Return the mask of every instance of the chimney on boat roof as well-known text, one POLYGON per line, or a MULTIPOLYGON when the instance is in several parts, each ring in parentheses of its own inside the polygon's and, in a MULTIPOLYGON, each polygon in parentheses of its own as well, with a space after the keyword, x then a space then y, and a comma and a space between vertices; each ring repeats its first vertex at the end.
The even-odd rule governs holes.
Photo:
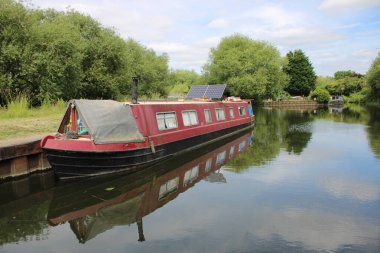
POLYGON ((137 76, 133 76, 132 78, 133 82, 132 87, 132 99, 131 103, 134 104, 138 104, 137 100, 138 98, 138 85, 139 77, 137 76))

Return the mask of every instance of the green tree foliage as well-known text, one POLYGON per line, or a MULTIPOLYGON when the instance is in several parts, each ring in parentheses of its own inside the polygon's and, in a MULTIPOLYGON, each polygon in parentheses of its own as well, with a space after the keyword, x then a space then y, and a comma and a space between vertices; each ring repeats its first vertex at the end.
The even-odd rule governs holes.
POLYGON ((300 155, 307 145, 311 139, 312 135, 312 125, 311 123, 313 120, 309 112, 305 111, 306 112, 293 112, 289 111, 284 115, 284 119, 289 125, 284 131, 284 141, 285 147, 289 154, 293 153, 297 155, 300 155))
POLYGON ((296 51, 291 51, 286 55, 287 63, 284 68, 284 72, 289 76, 289 84, 285 89, 289 94, 294 95, 299 95, 308 96, 310 92, 315 89, 317 76, 316 76, 312 65, 307 57, 302 50, 294 50, 296 51))
POLYGON ((169 81, 172 86, 169 93, 175 95, 185 95, 188 91, 190 87, 190 86, 204 84, 202 83, 201 82, 201 78, 199 74, 193 70, 174 70, 170 72, 169 77, 169 81))
POLYGON ((373 62, 370 68, 367 73, 367 82, 371 89, 371 96, 375 99, 380 100, 380 53, 378 53, 378 55, 374 61, 373 62))
POLYGON ((365 76, 359 73, 357 73, 351 70, 346 70, 348 71, 338 71, 334 73, 334 78, 337 80, 349 77, 356 77, 361 78, 365 76))
POLYGON ((90 17, 71 10, 64 12, 49 10, 32 9, 12 0, 0 0, 0 104, 5 104, 7 99, 16 97, 21 93, 28 96, 33 105, 38 105, 45 101, 54 101, 60 98, 67 100, 73 98, 93 98, 116 99, 121 96, 130 94, 131 80, 132 76, 136 75, 140 77, 140 94, 149 96, 154 93, 165 96, 168 74, 168 55, 158 55, 153 51, 146 48, 131 39, 126 41, 119 37, 113 30, 102 27, 99 23, 90 17))
POLYGON ((252 147, 248 148, 245 152, 238 156, 227 164, 228 169, 237 173, 243 172, 252 166, 262 166, 273 160, 279 155, 282 143, 282 136, 281 131, 286 123, 282 118, 278 111, 272 110, 267 110, 259 107, 255 112, 255 127, 252 147))
POLYGON ((332 77, 326 76, 317 76, 316 83, 316 87, 320 87, 325 88, 333 83, 336 80, 332 77))
POLYGON ((356 93, 362 90, 365 86, 365 82, 363 78, 355 77, 345 77, 334 81, 330 84, 326 86, 327 91, 328 90, 330 94, 337 95, 342 95, 349 96, 354 93, 356 93))
POLYGON ((204 66, 203 70, 204 76, 209 84, 216 83, 227 83, 231 95, 257 99, 272 98, 277 96, 283 89, 286 79, 286 77, 281 69, 282 61, 278 50, 268 43, 260 41, 256 41, 245 36, 239 35, 234 35, 229 37, 223 38, 219 45, 215 48, 211 49, 208 63, 204 66))
POLYGON ((330 100, 330 96, 329 92, 325 89, 320 87, 318 87, 310 94, 313 99, 315 98, 317 102, 322 103, 328 103, 330 100))
POLYGON ((368 111, 370 116, 368 122, 368 126, 369 126, 366 130, 368 134, 369 143, 372 150, 377 158, 380 159, 380 111, 380 107, 378 106, 368 106, 370 107, 366 108, 368 111))
MULTIPOLYGON (((156 95, 161 96, 167 96, 167 90, 169 74, 168 65, 168 57, 166 54, 158 55, 152 50, 144 47, 134 40, 130 39, 126 42, 127 47, 127 51, 126 49, 128 59, 127 63, 127 67, 129 74, 128 78, 129 80, 134 76, 139 76, 139 94, 151 97, 156 95)), ((124 82, 125 86, 121 90, 125 90, 124 94, 130 94, 130 81, 127 82, 124 82)))

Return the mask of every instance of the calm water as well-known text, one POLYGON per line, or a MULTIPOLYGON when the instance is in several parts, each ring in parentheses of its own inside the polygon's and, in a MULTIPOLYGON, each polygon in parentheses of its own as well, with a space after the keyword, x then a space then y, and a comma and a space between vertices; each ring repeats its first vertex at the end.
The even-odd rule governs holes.
POLYGON ((253 135, 247 133, 170 161, 135 175, 57 184, 51 172, 0 184, 0 252, 208 252, 380 252, 380 108, 351 107, 336 111, 326 110, 296 111, 256 108, 256 125, 253 135))

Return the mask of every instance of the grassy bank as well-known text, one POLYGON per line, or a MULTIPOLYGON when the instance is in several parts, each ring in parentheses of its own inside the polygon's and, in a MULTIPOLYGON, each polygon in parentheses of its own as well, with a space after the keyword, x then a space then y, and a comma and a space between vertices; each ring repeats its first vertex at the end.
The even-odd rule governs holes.
POLYGON ((44 103, 41 107, 35 108, 29 108, 29 103, 27 99, 22 97, 8 103, 8 108, 0 108, 0 140, 7 140, 15 138, 27 137, 32 136, 55 132, 66 106, 66 102, 62 101, 58 101, 56 104, 44 103))

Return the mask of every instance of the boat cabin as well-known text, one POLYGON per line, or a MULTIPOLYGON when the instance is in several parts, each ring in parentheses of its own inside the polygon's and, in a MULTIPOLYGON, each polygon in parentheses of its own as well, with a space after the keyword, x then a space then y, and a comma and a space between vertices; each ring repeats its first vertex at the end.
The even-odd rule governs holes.
POLYGON ((141 102, 137 104, 125 103, 106 100, 74 100, 70 101, 65 114, 58 129, 58 133, 64 138, 77 140, 90 139, 96 144, 113 143, 145 142, 148 137, 156 143, 163 143, 194 136, 209 132, 217 131, 227 127, 232 127, 251 122, 253 116, 250 101, 245 101, 238 99, 233 99, 235 100, 214 102, 204 101, 157 101, 141 102))

